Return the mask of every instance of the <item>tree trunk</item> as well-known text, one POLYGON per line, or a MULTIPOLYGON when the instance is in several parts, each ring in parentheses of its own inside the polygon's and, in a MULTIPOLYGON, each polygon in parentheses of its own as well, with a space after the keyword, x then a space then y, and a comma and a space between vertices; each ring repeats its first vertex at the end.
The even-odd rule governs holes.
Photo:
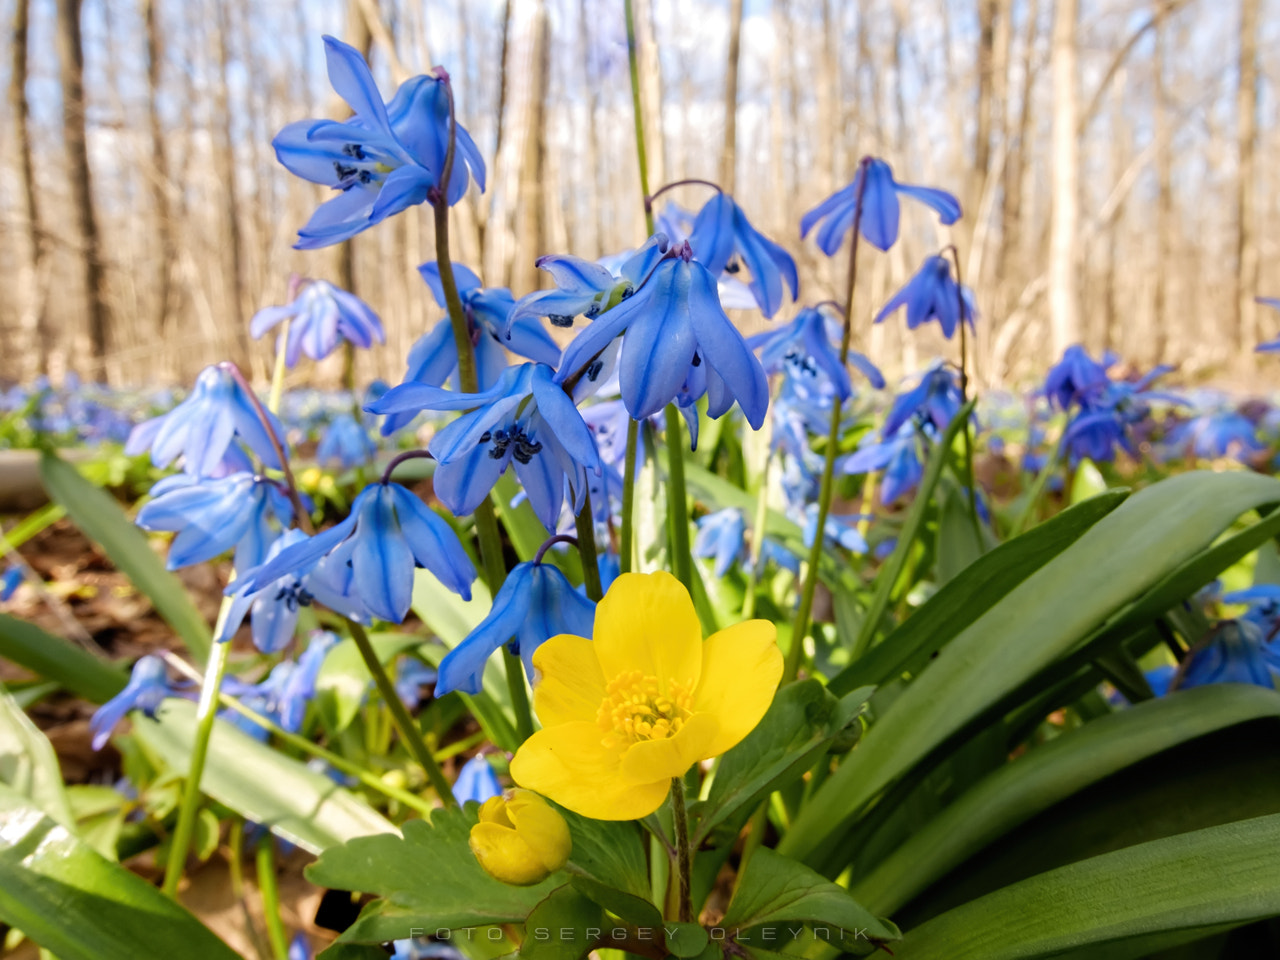
POLYGON ((546 226, 545 191, 547 102, 550 64, 549 17, 545 0, 539 0, 533 19, 531 53, 529 63, 529 120, 525 133, 519 190, 519 209, 517 231, 517 259, 513 272, 513 288, 522 291, 539 289, 541 277, 534 264, 537 257, 549 252, 546 248, 546 226))
POLYGON ((1032 120, 1033 66, 1039 11, 1039 0, 1029 0, 1024 29, 1020 70, 1022 82, 1018 100, 1019 104, 1016 124, 1012 120, 1011 110, 1008 126, 1009 144, 1003 179, 1001 219, 1001 242, 997 252, 994 270, 999 285, 1005 293, 1001 301, 1007 305, 1016 297, 1015 288, 1025 280, 1022 253, 1024 234, 1022 216, 1023 178, 1029 151, 1028 140, 1032 120))
MULTIPOLYGON (((726 193, 732 194, 735 190, 736 170, 736 135, 739 69, 743 7, 743 0, 730 0, 728 56, 726 72, 724 110, 724 137, 720 173, 720 185, 726 193)), ((776 89, 773 96, 778 96, 776 89)))
POLYGON ((154 302, 155 313, 152 328, 158 336, 164 336, 169 329, 169 322, 176 312, 172 303, 172 278, 176 257, 173 216, 170 198, 171 181, 166 141, 159 114, 160 77, 163 55, 156 0, 144 0, 148 64, 148 121, 151 151, 151 196, 157 246, 154 276, 156 287, 154 302))
POLYGON ((1157 192, 1155 232, 1156 260, 1153 278, 1154 289, 1152 319, 1152 364, 1162 363, 1167 353, 1170 318, 1168 307, 1168 274, 1173 271, 1171 239, 1173 229, 1172 212, 1172 150, 1169 143, 1170 121, 1165 75, 1165 41, 1167 4, 1158 1, 1155 15, 1153 68, 1154 74, 1154 99, 1156 156, 1157 192))
POLYGON ((1052 39, 1053 104, 1050 263, 1049 268, 1049 302, 1052 351, 1056 357, 1080 338, 1080 322, 1077 237, 1078 232, 1079 148, 1076 132, 1078 101, 1076 36, 1079 0, 1056 0, 1052 39))
POLYGON ((20 226, 16 233, 18 256, 15 273, 19 331, 11 375, 24 381, 47 370, 48 336, 45 328, 40 279, 43 260, 30 135, 30 111, 26 91, 28 61, 29 0, 16 0, 11 26, 9 102, 13 117, 18 161, 18 194, 20 226))
POLYGON ((62 97, 63 136, 72 211, 71 226, 79 262, 87 322, 89 346, 95 372, 106 378, 105 361, 108 349, 109 319, 98 225, 93 205, 91 174, 88 155, 83 77, 83 51, 80 23, 81 0, 57 0, 57 39, 62 97))
POLYGON ((1257 43, 1260 0, 1241 0, 1237 104, 1237 140, 1238 158, 1236 247, 1238 270, 1236 289, 1235 346, 1247 363, 1253 359, 1252 349, 1258 339, 1256 306, 1254 302, 1258 272, 1258 255, 1255 231, 1255 150, 1258 96, 1257 43))
POLYGON ((994 68, 994 52, 999 0, 978 0, 979 40, 977 55, 977 111, 970 187, 968 197, 970 205, 976 213, 986 179, 990 160, 991 134, 993 127, 994 68))
POLYGON ((246 312, 247 308, 243 261, 243 241, 238 213, 238 187, 239 173, 235 150, 228 86, 231 62, 227 35, 229 28, 226 9, 221 0, 215 0, 215 15, 209 18, 218 77, 214 85, 214 108, 220 128, 217 133, 212 157, 216 176, 223 190, 218 215, 226 287, 223 322, 231 328, 231 339, 236 351, 235 360, 248 372, 251 354, 246 312))

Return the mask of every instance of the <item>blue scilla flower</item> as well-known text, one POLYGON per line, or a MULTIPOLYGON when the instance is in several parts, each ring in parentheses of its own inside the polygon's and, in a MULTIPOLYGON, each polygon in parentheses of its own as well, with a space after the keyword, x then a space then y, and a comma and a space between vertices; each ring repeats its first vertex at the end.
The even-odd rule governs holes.
POLYGON ((633 295, 649 278, 671 246, 666 234, 657 233, 635 252, 620 258, 616 271, 602 264, 569 255, 548 255, 537 258, 536 266, 550 274, 556 285, 555 289, 537 291, 520 298, 508 320, 512 328, 521 319, 546 317, 554 326, 570 327, 578 316, 594 319, 611 307, 633 295))
POLYGON ((373 462, 377 454, 377 445, 364 426, 351 414, 343 413, 335 417, 328 425, 316 450, 316 459, 321 465, 336 462, 347 469, 373 462))
POLYGON ((1183 665, 1177 688, 1187 688, 1214 683, 1244 683, 1274 689, 1273 668, 1280 668, 1273 652, 1269 651, 1262 631, 1256 624, 1246 620, 1230 620, 1219 623, 1207 638, 1192 651, 1183 665))
POLYGON ((1047 373, 1043 392, 1050 402, 1064 412, 1073 405, 1088 405, 1099 400, 1112 383, 1106 371, 1118 361, 1118 357, 1110 351, 1105 352, 1100 361, 1095 361, 1082 345, 1076 344, 1065 349, 1062 359, 1047 373))
POLYGON ((453 793, 460 805, 470 801, 482 804, 489 799, 502 794, 503 789, 490 763, 484 755, 478 754, 468 761, 460 770, 453 786, 453 793))
MULTIPOLYGON (((443 173, 449 133, 448 98, 444 77, 418 75, 402 84, 389 104, 384 102, 365 61, 356 49, 327 35, 324 39, 330 83, 355 113, 345 122, 311 119, 288 124, 272 141, 278 160, 295 175, 342 192, 320 206, 300 232, 296 249, 313 249, 341 242, 395 214, 428 199, 443 173)), ((446 194, 450 206, 465 195, 470 172, 483 192, 485 172, 482 156, 467 131, 458 123, 454 163, 446 194)))
MULTIPOLYGON (((837 321, 820 308, 806 307, 798 313, 795 319, 784 326, 747 338, 748 347, 759 352, 764 371, 770 375, 784 373, 793 379, 803 379, 824 376, 830 380, 842 402, 848 399, 852 392, 852 384, 846 367, 840 360, 841 329, 837 321)), ((883 376, 877 367, 861 353, 849 351, 848 359, 876 389, 882 389, 885 383, 883 376)))
POLYGON ((882 430, 885 435, 896 434, 902 426, 912 420, 923 426, 927 426, 937 433, 944 432, 964 402, 957 373, 946 362, 939 361, 923 373, 919 382, 914 388, 897 396, 886 417, 882 430))
POLYGON ((937 320, 945 337, 950 340, 960 322, 967 322, 972 330, 976 313, 971 292, 968 288, 958 285, 952 276, 950 259, 940 256, 931 256, 926 259, 918 272, 890 300, 875 316, 874 322, 878 324, 901 307, 906 307, 908 329, 913 329, 930 320, 937 320))
POLYGON ((1213 459, 1231 456, 1244 461, 1248 460, 1249 456, 1263 451, 1267 447, 1257 439, 1257 427, 1253 422, 1235 410, 1223 410, 1205 413, 1175 425, 1166 437, 1165 444, 1168 448, 1190 452, 1194 457, 1202 459, 1213 459))
POLYGON ((310 946, 310 942, 306 934, 300 931, 295 936, 290 944, 287 956, 287 960, 312 960, 313 954, 310 946))
POLYGON ((200 478, 181 473, 162 479, 151 490, 151 498, 139 511, 135 522, 148 531, 170 531, 176 534, 170 547, 167 564, 171 570, 207 561, 235 547, 237 568, 244 569, 262 562, 275 536, 272 520, 285 527, 293 521, 293 509, 287 495, 275 481, 247 472, 239 472, 220 478, 200 478))
MULTIPOLYGON (((857 528, 857 522, 864 518, 859 515, 840 516, 828 515, 825 525, 825 538, 824 545, 837 545, 855 554, 866 554, 869 548, 863 536, 857 528)), ((805 546, 812 547, 817 530, 818 504, 814 503, 807 506, 804 514, 803 537, 805 546)))
POLYGON ((522 657, 528 677, 534 676, 532 657, 535 650, 550 637, 563 633, 583 637, 592 636, 595 604, 577 592, 558 568, 552 565, 531 561, 516 565, 499 590, 487 615, 460 644, 447 654, 440 664, 436 695, 440 696, 456 690, 475 695, 481 691, 484 667, 490 656, 505 644, 522 657))
POLYGON ((939 189, 901 184, 896 181, 888 164, 879 159, 867 158, 860 164, 852 183, 832 195, 804 216, 801 221, 802 239, 818 223, 823 223, 817 234, 818 246, 829 256, 835 255, 846 233, 853 227, 858 196, 864 177, 867 181, 863 191, 860 227, 862 236, 876 248, 886 252, 897 240, 899 224, 899 194, 910 196, 935 210, 944 226, 955 223, 961 217, 961 206, 954 196, 939 189))
POLYGON ((393 941, 394 953, 389 960, 465 960, 465 955, 456 947, 446 942, 428 940, 423 937, 393 941))
MULTIPOLYGON (((284 713, 286 705, 286 692, 293 677, 298 672, 298 664, 290 660, 284 660, 274 666, 266 677, 257 684, 247 683, 236 677, 228 677, 223 681, 222 692, 238 699, 242 705, 254 711, 282 728, 287 729, 284 720, 284 713)), ((238 712, 227 709, 218 714, 253 738, 265 742, 269 736, 268 730, 238 712)), ((299 716, 298 730, 301 726, 300 718, 305 709, 304 703, 299 716)))
POLYGON ((856 450, 841 462, 840 469, 847 474, 861 474, 876 470, 883 470, 879 500, 884 506, 895 502, 898 498, 915 490, 923 476, 923 464, 920 450, 921 438, 914 424, 908 422, 887 437, 879 433, 868 433, 856 450))
POLYGON ((727 412, 736 400, 753 429, 761 428, 768 405, 768 384, 761 365, 725 313, 718 298, 715 280, 703 265, 694 260, 688 242, 657 265, 648 281, 628 298, 600 316, 567 346, 556 381, 563 383, 590 369, 618 336, 623 336, 619 365, 619 380, 622 398, 631 417, 642 420, 660 411, 686 390, 686 383, 697 370, 704 379, 710 417, 717 418, 727 412))
POLYGON ((1185 403, 1182 398, 1170 394, 1151 391, 1146 387, 1171 368, 1159 366, 1136 382, 1119 381, 1110 383, 1100 395, 1083 405, 1067 426, 1060 441, 1063 449, 1067 451, 1073 464, 1084 458, 1102 462, 1114 461, 1117 450, 1123 449, 1131 456, 1138 457, 1137 446, 1132 435, 1133 426, 1148 418, 1152 399, 1175 404, 1185 403))
POLYGON ((1269 644, 1280 630, 1280 585, 1266 584, 1257 584, 1252 587, 1226 594, 1219 599, 1226 604, 1248 604, 1248 609, 1240 619, 1253 623, 1259 627, 1265 639, 1269 644))
POLYGON ((751 224, 742 210, 729 194, 718 192, 699 211, 688 239, 698 259, 714 277, 726 271, 735 275, 743 264, 750 273, 749 288, 763 315, 771 318, 782 305, 784 280, 790 289, 792 300, 797 299, 799 283, 795 261, 782 247, 762 235, 751 224))
POLYGON ((399 661, 395 682, 395 687, 398 697, 408 710, 416 709, 422 701, 421 687, 435 684, 438 678, 438 671, 414 656, 405 656, 399 661))
POLYGON ((303 280, 296 296, 289 304, 267 307, 257 312, 251 320, 250 333, 256 340, 286 319, 291 321, 285 348, 285 363, 290 368, 294 367, 302 353, 317 361, 324 359, 344 340, 360 348, 369 348, 374 342, 385 343, 385 336, 379 317, 369 306, 356 296, 323 280, 303 280))
POLYGON ((586 470, 600 475, 602 468, 592 435, 570 397, 553 381, 551 368, 541 364, 528 363, 507 369, 492 388, 477 394, 460 393, 417 383, 400 384, 366 409, 374 413, 415 413, 425 409, 470 411, 440 430, 430 441, 429 450, 438 463, 433 479, 436 496, 458 517, 474 512, 509 465, 513 466, 534 510, 548 530, 554 530, 561 514, 566 479, 571 489, 575 512, 581 509, 587 491, 586 470))
POLYGON ((717 578, 723 578, 734 564, 743 556, 746 525, 742 512, 736 508, 725 508, 698 518, 697 531, 692 550, 693 556, 706 559, 714 558, 714 573, 717 578))
POLYGON ((177 693, 169 684, 165 663, 159 656, 145 655, 134 664, 129 682, 122 691, 99 708, 90 719, 90 729, 93 735, 92 747, 96 752, 105 745, 113 730, 130 711, 136 709, 142 710, 146 716, 153 718, 164 699, 177 693))
POLYGON ((0 577, 0 603, 8 602, 12 598, 23 581, 24 575, 22 568, 15 565, 8 567, 0 577))
MULTIPOLYGON (((468 600, 476 572, 452 527, 427 507, 412 492, 397 483, 379 482, 366 487, 354 500, 349 517, 331 528, 285 547, 273 558, 246 574, 243 586, 238 580, 227 588, 229 594, 260 590, 289 575, 300 577, 314 570, 322 560, 327 560, 326 575, 342 575, 343 580, 327 584, 338 589, 339 596, 356 599, 368 615, 390 622, 401 622, 410 606, 415 565, 427 569, 449 589, 468 600)), ((310 590, 314 596, 329 605, 326 600, 310 590)))
MULTIPOLYGON (((760 561, 763 567, 771 564, 782 570, 787 570, 794 576, 799 577, 801 560, 797 555, 770 537, 765 537, 761 544, 760 553, 760 561)), ((748 557, 744 565, 750 570, 750 557, 748 557)))
MULTIPOLYGON (((228 369, 212 365, 201 372, 190 395, 170 412, 135 426, 125 447, 126 455, 135 456, 149 449, 155 466, 166 467, 182 454, 184 471, 197 476, 211 476, 218 472, 235 439, 242 441, 269 468, 280 469, 281 465, 273 447, 270 436, 246 391, 228 369)), ((276 436, 283 446, 284 430, 275 416, 267 412, 267 417, 276 436)))
POLYGON ((315 699, 319 673, 328 654, 340 641, 338 636, 331 631, 321 630, 313 632, 306 648, 297 659, 297 669, 291 672, 284 682, 280 694, 280 726, 293 733, 301 730, 308 703, 315 699))

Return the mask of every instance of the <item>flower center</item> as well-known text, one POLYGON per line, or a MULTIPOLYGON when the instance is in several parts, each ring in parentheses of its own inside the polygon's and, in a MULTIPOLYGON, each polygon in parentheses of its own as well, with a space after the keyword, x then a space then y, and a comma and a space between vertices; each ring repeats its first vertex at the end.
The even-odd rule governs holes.
POLYGON ((597 721, 605 735, 604 743, 608 746, 636 743, 643 740, 659 740, 674 736, 691 714, 692 696, 687 685, 673 679, 667 682, 665 694, 658 678, 644 675, 639 671, 629 671, 616 677, 606 686, 606 696, 598 710, 597 721))

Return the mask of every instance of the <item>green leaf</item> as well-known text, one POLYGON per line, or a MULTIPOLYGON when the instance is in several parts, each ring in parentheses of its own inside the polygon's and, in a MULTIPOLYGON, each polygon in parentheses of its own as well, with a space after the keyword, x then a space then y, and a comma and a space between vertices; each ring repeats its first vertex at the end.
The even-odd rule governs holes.
POLYGON ((1028 754, 998 769, 952 803, 850 889, 853 894, 875 911, 892 914, 945 874, 1037 814, 1117 772, 1186 741, 1259 718, 1280 716, 1280 693, 1258 687, 1229 684, 1195 688, 1098 719, 1031 750, 1028 754))
POLYGON ((25 799, 50 818, 65 827, 73 826, 74 820, 65 790, 59 764, 51 743, 26 715, 0 683, 0 782, 16 795, 25 799))
POLYGON ((1280 814, 1207 828, 1130 847, 1040 874, 953 909, 910 931, 895 953, 903 960, 1029 960, 1033 958, 1074 958, 1078 960, 1126 960, 1280 913, 1280 814))
POLYGON ((1076 541, 1089 529, 1126 499, 1127 492, 1113 491, 1067 509, 1022 535, 993 549, 960 573, 870 651, 831 680, 829 687, 837 695, 867 684, 881 685, 915 665, 923 665, 936 652, 1019 584, 1076 541))
MULTIPOLYGON (((373 679, 353 639, 345 639, 334 646, 326 655, 317 676, 315 687, 317 698, 328 698, 333 708, 332 725, 328 732, 335 735, 350 726, 365 699, 373 679)), ((403 652, 420 644, 422 639, 410 635, 382 633, 370 636, 370 641, 380 663, 385 666, 403 652)))
POLYGON ((949 582, 983 556, 986 546, 980 539, 977 527, 970 513, 967 493, 956 484, 948 483, 942 496, 939 511, 937 542, 937 579, 939 586, 949 582))
POLYGON ((1137 493, 1009 593, 950 642, 866 734, 860 745, 820 788, 794 822, 778 849, 807 859, 862 808, 934 749, 1009 693, 1068 653, 1117 610, 1136 599, 1206 547, 1239 515, 1280 499, 1280 481, 1252 474, 1194 472, 1167 479, 1137 493))
POLYGON ((708 931, 699 924, 692 922, 667 922, 665 931, 667 948, 673 956, 686 960, 697 957, 707 948, 709 941, 708 931))
POLYGON ((774 950, 773 942, 783 943, 796 939, 795 927, 802 924, 836 933, 831 939, 841 941, 844 949, 852 949, 859 944, 868 948, 872 941, 897 940, 901 935, 891 921, 879 919, 853 899, 849 892, 801 864, 765 847, 760 847, 752 855, 739 879, 738 887, 720 926, 736 933, 734 938, 746 946, 774 950))
MULTIPOLYGON (((314 854, 368 834, 394 833, 395 827, 357 796, 299 762, 250 737, 221 718, 215 722, 201 788, 206 795, 314 854)), ((153 722, 135 713, 134 736, 162 759, 173 772, 185 776, 194 742, 196 705, 182 700, 168 699, 153 722)))
POLYGON ((35 625, 0 613, 0 655, 40 676, 56 681, 68 690, 95 704, 104 703, 122 690, 129 680, 125 673, 62 638, 47 632, 35 625))
POLYGON ((200 663, 207 659, 211 641, 211 631, 178 578, 170 572, 149 545, 146 536, 130 521, 114 498, 82 476, 76 468, 49 452, 42 454, 40 468, 42 480, 51 499, 61 505, 78 528, 102 549, 119 570, 127 576, 134 587, 150 599, 156 611, 180 636, 195 659, 200 663))
POLYGON ((833 738, 855 719, 873 688, 860 688, 840 700, 833 696, 815 678, 790 684, 780 690, 759 724, 738 744, 722 757, 706 801, 695 804, 693 813, 698 819, 696 834, 698 842, 707 837, 720 823, 733 822, 734 815, 745 815, 782 784, 799 777, 814 764, 833 738))
POLYGON ((530 912, 525 925, 525 937, 518 956, 524 960, 578 960, 596 946, 595 940, 605 924, 605 914, 601 906, 568 884, 555 889, 530 912))
POLYGON ((305 872, 310 881, 320 886, 372 894, 386 899, 371 904, 342 936, 343 941, 372 943, 404 938, 411 926, 429 931, 524 921, 536 905, 567 878, 561 872, 536 885, 521 888, 500 882, 485 872, 469 849, 468 835, 477 818, 478 805, 469 803, 463 808, 441 808, 433 813, 430 822, 415 819, 402 825, 403 837, 393 834, 358 838, 325 851, 305 872))
POLYGON ((562 808, 561 812, 569 826, 573 845, 568 867, 574 885, 580 892, 618 916, 638 926, 656 927, 662 924, 662 914, 651 900, 649 869, 640 828, 633 822, 592 820, 562 808))
POLYGON ((1075 470, 1070 492, 1070 503, 1076 504, 1102 494, 1108 489, 1106 481, 1096 465, 1090 459, 1081 459, 1075 470))
POLYGON ((135 960, 140 957, 181 957, 193 960, 235 960, 236 954, 188 911, 140 877, 94 851, 23 798, 0 787, 0 904, 0 920, 22 932, 62 960, 135 960))

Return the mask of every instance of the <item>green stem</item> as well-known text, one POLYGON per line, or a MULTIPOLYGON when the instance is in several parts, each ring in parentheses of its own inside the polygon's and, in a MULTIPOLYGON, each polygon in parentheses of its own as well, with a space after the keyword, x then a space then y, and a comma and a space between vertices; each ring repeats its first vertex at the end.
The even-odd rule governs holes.
MULTIPOLYGON (((200 787, 217 710, 218 694, 225 673, 230 644, 226 642, 214 642, 211 648, 198 704, 196 718, 196 731, 186 780, 183 789, 178 818, 171 841, 163 885, 163 893, 175 899, 193 836, 200 804, 200 787)), ((224 598, 215 632, 219 633, 230 606, 230 598, 224 598)))
POLYGON ((600 577, 594 532, 594 521, 589 490, 585 497, 583 506, 576 516, 576 539, 583 569, 583 581, 587 596, 591 600, 598 602, 603 598, 603 591, 600 577))
POLYGON ((678 921, 690 923, 693 919, 691 896, 692 853, 689 836, 689 827, 686 807, 684 783, 682 777, 672 778, 671 798, 676 854, 676 868, 678 887, 678 921))
POLYGON ((634 555, 635 548, 633 519, 635 494, 635 481, 639 427, 639 422, 633 419, 628 419, 624 465, 621 526, 619 545, 620 573, 630 573, 634 568, 634 555))
MULTIPOLYGON (((962 398, 962 405, 968 402, 968 384, 966 315, 967 307, 964 298, 960 263, 957 249, 953 243, 949 248, 955 268, 958 306, 960 354, 960 383, 962 398)), ((966 422, 963 427, 964 464, 965 474, 964 481, 967 487, 971 521, 979 546, 983 541, 977 509, 977 498, 970 424, 966 422)))
POLYGON ((752 543, 750 553, 751 566, 748 574, 741 618, 748 620, 754 617, 756 602, 756 592, 759 579, 768 508, 768 475, 772 457, 767 448, 759 483, 755 515, 752 530, 752 543))
POLYGON ((1056 473, 1058 466, 1057 447, 1047 456, 1044 464, 1038 473, 1029 491, 1027 501, 1013 526, 1008 533, 1010 539, 1019 535, 1024 532, 1035 514, 1036 507, 1050 478, 1056 473))
POLYGON ((668 453, 667 496, 671 552, 677 578, 692 594, 693 586, 692 560, 690 548, 687 497, 684 470, 684 453, 681 415, 673 403, 666 406, 665 413, 665 427, 668 453))
MULTIPOLYGON (((804 648, 804 640, 808 633, 817 584, 819 565, 825 543, 825 526, 829 515, 834 489, 834 475, 844 403, 837 397, 833 401, 818 502, 818 511, 814 540, 811 547, 800 599, 793 624, 791 644, 787 654, 783 678, 784 685, 797 677, 804 648)), ((860 165, 848 269, 840 358, 842 366, 846 366, 852 338, 852 318, 857 275, 857 255, 864 193, 867 179, 867 160, 860 165)))
MULTIPOLYGON (((507 573, 503 557, 501 538, 492 501, 488 499, 477 506, 474 516, 482 564, 492 597, 496 597, 506 578, 507 573)), ((503 645, 502 655, 508 690, 516 721, 516 732, 521 743, 533 734, 532 715, 527 694, 522 661, 503 645)))
POLYGON ((268 833, 259 843, 256 853, 256 861, 258 885, 262 899, 263 911, 268 934, 275 960, 288 960, 289 947, 287 934, 280 916, 280 901, 276 875, 276 868, 274 852, 274 836, 268 833))
POLYGON ((445 805, 458 805, 453 792, 438 764, 425 743, 418 726, 405 708, 375 651, 363 626, 353 621, 348 621, 348 629, 389 711, 403 742, 416 761, 423 767, 430 782, 445 805))

